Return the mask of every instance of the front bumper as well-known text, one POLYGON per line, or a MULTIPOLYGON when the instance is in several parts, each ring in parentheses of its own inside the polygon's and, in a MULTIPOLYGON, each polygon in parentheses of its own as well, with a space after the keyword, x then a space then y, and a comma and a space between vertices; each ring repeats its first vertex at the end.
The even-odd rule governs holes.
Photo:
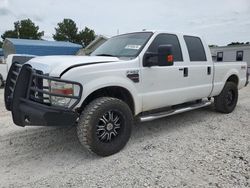
POLYGON ((23 126, 31 125, 44 126, 70 126, 74 125, 77 119, 78 115, 74 112, 70 110, 62 109, 56 108, 58 109, 54 109, 50 107, 46 107, 38 104, 34 102, 28 100, 22 99, 18 105, 18 109, 13 109, 12 112, 13 120, 16 125, 23 126))
POLYGON ((82 92, 82 88, 81 84, 64 80, 65 82, 79 85, 80 89, 79 96, 69 96, 75 100, 75 102, 70 108, 61 107, 59 106, 54 106, 48 103, 48 97, 46 100, 44 96, 51 96, 49 95, 64 97, 63 95, 54 94, 49 92, 48 88, 43 85, 44 80, 59 80, 59 79, 46 76, 31 68, 32 67, 26 64, 22 66, 16 63, 11 66, 6 82, 5 93, 5 103, 6 109, 12 112, 13 121, 16 125, 21 126, 33 125, 40 126, 70 126, 74 125, 78 117, 78 115, 73 109, 75 105, 79 102, 82 92), (46 88, 47 90, 43 89, 46 88))

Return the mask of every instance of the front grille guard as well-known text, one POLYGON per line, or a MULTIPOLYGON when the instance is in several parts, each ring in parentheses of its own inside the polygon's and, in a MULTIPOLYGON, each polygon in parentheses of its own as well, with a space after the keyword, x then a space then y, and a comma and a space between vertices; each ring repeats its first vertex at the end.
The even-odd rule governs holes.
POLYGON ((11 111, 12 109, 12 104, 14 91, 19 74, 22 67, 22 65, 16 62, 14 62, 11 66, 9 70, 9 72, 7 76, 5 88, 4 94, 5 106, 7 110, 11 111))
POLYGON ((11 105, 13 98, 15 90, 16 84, 19 84, 19 79, 29 79, 28 82, 28 86, 26 90, 26 94, 24 98, 20 99, 21 100, 30 100, 37 103, 55 108, 66 108, 59 105, 52 105, 50 101, 51 96, 58 97, 67 98, 72 100, 73 98, 74 102, 66 109, 73 109, 80 101, 83 89, 81 84, 77 82, 70 81, 57 78, 51 77, 42 73, 43 72, 35 69, 34 69, 30 66, 24 66, 20 64, 16 63, 13 63, 11 67, 6 81, 5 96, 5 105, 7 110, 11 110, 11 105), (50 91, 49 82, 52 81, 60 82, 75 85, 79 87, 79 91, 77 96, 75 95, 66 95, 62 94, 54 93, 50 91), (19 74, 22 69, 27 69, 28 75, 25 75, 25 78, 23 78, 19 77, 19 74))

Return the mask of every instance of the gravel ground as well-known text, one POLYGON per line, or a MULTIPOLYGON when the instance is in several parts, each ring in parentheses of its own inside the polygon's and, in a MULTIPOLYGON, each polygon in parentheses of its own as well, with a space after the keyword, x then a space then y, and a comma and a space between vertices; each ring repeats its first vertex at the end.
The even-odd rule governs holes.
POLYGON ((206 108, 181 114, 147 123, 139 123, 134 127, 131 139, 127 145, 120 153, 104 158, 98 157, 86 151, 78 142, 74 128, 61 128, 29 127, 23 128, 15 126, 12 122, 11 114, 4 109, 3 98, 3 89, 0 90, 0 187, 7 187, 227 187, 250 187, 250 86, 240 91, 240 97, 238 105, 234 112, 227 115, 214 112, 213 106, 206 108))

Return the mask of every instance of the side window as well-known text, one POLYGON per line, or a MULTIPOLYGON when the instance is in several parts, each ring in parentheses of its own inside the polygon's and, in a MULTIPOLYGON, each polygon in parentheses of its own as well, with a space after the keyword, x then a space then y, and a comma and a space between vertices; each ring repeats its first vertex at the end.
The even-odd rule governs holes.
POLYGON ((243 61, 243 51, 237 51, 236 54, 236 61, 243 61))
POLYGON ((223 52, 218 52, 217 55, 217 61, 219 62, 223 61, 223 52))
POLYGON ((149 52, 152 52, 157 53, 159 44, 160 45, 168 45, 168 44, 173 46, 173 51, 174 61, 183 61, 182 53, 179 41, 176 35, 170 34, 159 34, 154 40, 151 44, 149 48, 148 49, 149 52))
POLYGON ((184 39, 186 43, 187 48, 189 53, 190 61, 207 61, 206 54, 204 48, 204 47, 200 38, 191 36, 184 36, 184 39))

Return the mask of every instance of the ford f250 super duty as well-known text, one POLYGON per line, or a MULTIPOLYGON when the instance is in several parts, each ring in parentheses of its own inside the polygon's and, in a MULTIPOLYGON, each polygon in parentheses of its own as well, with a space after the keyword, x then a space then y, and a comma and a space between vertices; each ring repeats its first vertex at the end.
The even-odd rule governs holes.
POLYGON ((222 62, 214 63, 207 45, 201 37, 167 32, 151 31, 145 31, 120 35, 111 38, 89 56, 59 56, 35 57, 22 66, 17 62, 12 65, 7 78, 5 92, 5 107, 11 111, 14 123, 20 126, 36 125, 41 126, 69 126, 76 125, 77 132, 80 142, 90 150, 101 156, 108 156, 121 150, 126 144, 129 139, 134 119, 144 122, 207 106, 213 102, 216 110, 223 113, 229 113, 233 111, 237 103, 239 90, 248 84, 247 64, 243 62, 222 62))

